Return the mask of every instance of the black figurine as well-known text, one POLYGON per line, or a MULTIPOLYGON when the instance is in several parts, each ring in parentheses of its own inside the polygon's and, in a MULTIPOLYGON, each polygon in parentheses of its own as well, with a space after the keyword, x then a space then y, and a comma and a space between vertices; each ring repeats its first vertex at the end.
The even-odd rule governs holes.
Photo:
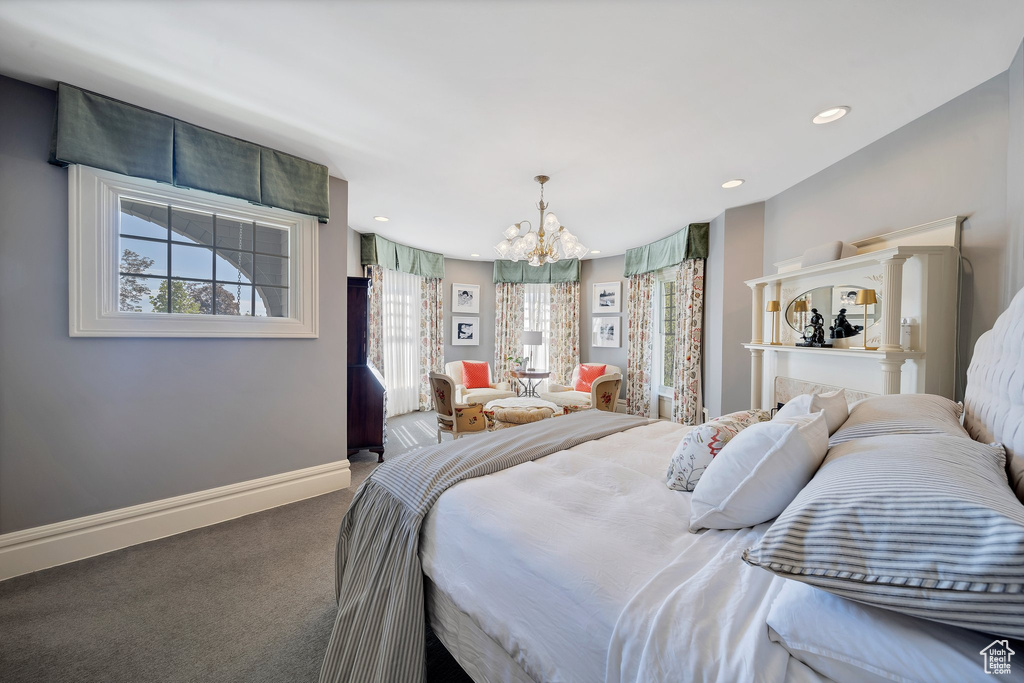
POLYGON ((812 331, 809 339, 805 336, 806 342, 802 344, 798 344, 799 346, 810 347, 830 348, 833 345, 825 342, 824 331, 824 317, 819 313, 817 308, 811 308, 812 314, 810 318, 809 325, 812 331))
POLYGON ((847 308, 841 308, 839 313, 836 318, 832 327, 830 327, 830 338, 839 339, 853 337, 860 333, 862 326, 851 324, 846 317, 847 308))

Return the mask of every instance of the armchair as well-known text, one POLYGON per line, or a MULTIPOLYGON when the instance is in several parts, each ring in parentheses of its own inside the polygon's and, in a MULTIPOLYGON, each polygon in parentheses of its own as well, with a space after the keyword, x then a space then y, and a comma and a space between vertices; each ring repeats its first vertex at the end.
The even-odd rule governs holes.
POLYGON ((455 382, 455 402, 460 403, 478 403, 485 404, 493 400, 513 397, 517 394, 510 389, 508 382, 494 382, 491 367, 488 363, 488 387, 482 388, 468 389, 463 379, 463 368, 462 361, 445 363, 445 374, 455 382))
POLYGON ((484 413, 484 407, 481 403, 460 404, 453 401, 456 386, 452 378, 443 374, 431 372, 429 375, 432 399, 438 422, 437 435, 438 443, 441 443, 443 433, 451 433, 455 439, 464 434, 488 431, 488 421, 484 413))
MULTIPOLYGON (((582 406, 615 412, 622 380, 621 370, 616 366, 605 364, 605 374, 595 380, 592 384, 589 392, 576 391, 574 387, 579 375, 579 366, 574 370, 570 386, 553 383, 549 383, 548 391, 541 394, 541 398, 561 406, 582 406)), ((597 363, 585 363, 589 366, 602 365, 597 363)))

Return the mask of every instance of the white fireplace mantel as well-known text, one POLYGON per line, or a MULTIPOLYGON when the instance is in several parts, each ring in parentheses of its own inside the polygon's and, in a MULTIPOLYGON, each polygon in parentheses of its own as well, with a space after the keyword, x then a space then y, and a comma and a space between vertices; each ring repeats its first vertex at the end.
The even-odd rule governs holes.
MULTIPOLYGON (((751 342, 743 345, 751 352, 751 407, 775 405, 772 389, 776 376, 844 387, 873 394, 932 393, 954 398, 956 370, 957 293, 959 277, 959 228, 963 218, 958 216, 857 242, 860 253, 852 257, 802 268, 793 259, 777 264, 780 272, 746 281, 751 290, 753 308, 751 342), (849 349, 850 340, 834 340, 835 348, 796 347, 797 336, 783 319, 789 302, 804 292, 818 287, 847 285, 876 289, 881 308, 881 318, 852 343, 877 346, 879 350, 849 349), (913 342, 908 350, 900 346, 900 320, 906 316, 914 320, 913 342), (779 300, 782 310, 770 326, 765 309, 768 300, 779 300), (782 342, 778 346, 770 343, 773 338, 782 342)), ((849 317, 856 323, 855 310, 849 317)))

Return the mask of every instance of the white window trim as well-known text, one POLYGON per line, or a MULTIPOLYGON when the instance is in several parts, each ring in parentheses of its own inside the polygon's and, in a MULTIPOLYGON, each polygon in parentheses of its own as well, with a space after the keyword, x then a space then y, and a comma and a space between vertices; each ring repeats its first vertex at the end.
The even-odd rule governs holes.
POLYGON ((191 190, 78 165, 69 166, 69 332, 71 337, 153 337, 318 338, 318 226, 316 218, 283 210, 253 205, 245 201, 196 190, 191 190), (119 265, 118 226, 121 196, 152 202, 169 203, 181 208, 227 215, 289 230, 289 318, 126 312, 118 310, 119 265))

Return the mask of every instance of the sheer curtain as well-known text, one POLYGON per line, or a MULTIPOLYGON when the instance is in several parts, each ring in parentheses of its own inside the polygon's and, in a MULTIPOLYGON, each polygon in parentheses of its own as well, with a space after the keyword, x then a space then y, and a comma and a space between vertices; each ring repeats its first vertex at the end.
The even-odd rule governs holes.
POLYGON ((524 284, 524 331, 540 331, 542 335, 542 344, 537 346, 524 347, 524 354, 528 356, 532 355, 532 367, 540 371, 544 371, 550 368, 549 358, 551 345, 550 317, 551 313, 551 294, 552 286, 548 284, 524 284))
POLYGON ((417 410, 420 404, 420 356, 422 277, 388 269, 383 269, 381 290, 383 375, 387 392, 386 412, 390 417, 417 410))

